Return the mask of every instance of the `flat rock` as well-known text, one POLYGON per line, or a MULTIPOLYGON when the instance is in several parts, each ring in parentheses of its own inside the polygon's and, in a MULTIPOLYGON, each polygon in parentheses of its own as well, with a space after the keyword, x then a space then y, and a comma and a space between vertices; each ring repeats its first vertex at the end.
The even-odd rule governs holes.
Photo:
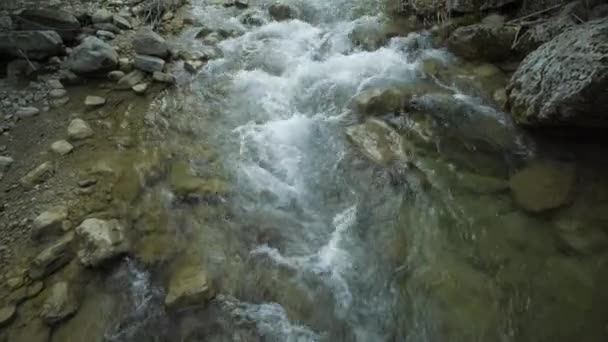
POLYGON ((50 104, 50 105, 52 108, 56 108, 61 107, 69 103, 70 99, 68 96, 66 96, 64 97, 55 99, 51 99, 50 104))
POLYGON ((576 177, 575 170, 573 166, 565 164, 549 162, 534 162, 534 163, 515 174, 510 181, 510 186, 516 203, 524 209, 531 212, 540 212, 545 210, 558 208, 570 203, 573 195, 576 177))
POLYGON ((135 58, 134 63, 134 67, 140 70, 145 71, 151 73, 163 70, 165 62, 162 58, 151 56, 138 54, 135 58))
POLYGON ((32 225, 32 237, 35 239, 47 238, 53 236, 57 236, 64 233, 63 224, 68 217, 68 209, 64 206, 55 206, 46 211, 43 212, 34 219, 32 225))
POLYGON ((129 19, 126 18, 120 15, 114 15, 113 18, 113 23, 118 27, 121 29, 129 30, 132 29, 132 26, 129 20, 129 19))
POLYGON ((94 132, 87 122, 81 119, 75 119, 70 122, 67 130, 69 138, 72 140, 80 140, 88 138, 94 135, 94 132))
POLYGON ((140 70, 134 70, 123 77, 118 81, 117 88, 125 90, 126 89, 130 89, 134 86, 142 82, 146 76, 144 72, 140 70))
POLYGON ((32 266, 28 273, 31 279, 39 279, 56 271, 64 266, 72 260, 73 256, 73 252, 72 248, 74 239, 74 234, 70 232, 47 246, 36 256, 32 262, 32 266))
POLYGON ((55 284, 50 288, 49 293, 42 307, 41 316, 47 323, 53 325, 65 320, 75 314, 78 308, 78 302, 74 293, 70 285, 66 281, 62 281, 55 284))
POLYGON ((52 89, 49 93, 49 97, 53 99, 63 98, 63 97, 67 96, 67 91, 64 89, 52 89))
POLYGON ((3 327, 10 323, 14 318, 16 314, 16 306, 14 305, 11 305, 0 308, 0 327, 3 327))
POLYGON ((51 144, 51 150, 56 153, 60 155, 66 155, 70 153, 74 148, 74 146, 67 141, 65 140, 59 140, 51 144))
POLYGON ((148 88, 148 84, 146 83, 141 83, 132 87, 132 89, 136 94, 140 95, 145 94, 148 88))
POLYGON ((50 178, 54 173, 54 168, 51 162, 47 161, 39 165, 39 166, 32 170, 23 177, 20 180, 21 185, 27 188, 33 187, 35 185, 43 182, 50 178))
POLYGON ((157 57, 164 58, 168 57, 169 53, 169 49, 165 39, 153 31, 149 28, 143 28, 137 32, 133 38, 133 46, 136 53, 142 55, 154 56, 157 57))
POLYGON ((84 220, 76 229, 76 233, 79 239, 80 243, 78 254, 78 258, 83 265, 93 267, 98 266, 104 262, 112 259, 129 251, 129 245, 124 226, 117 220, 104 220, 93 218, 84 220))
POLYGON ((97 107, 105 105, 106 101, 106 99, 102 97, 96 96, 87 96, 85 100, 85 106, 90 107, 97 107))
POLYGON ((153 79, 158 82, 171 84, 175 84, 176 83, 176 79, 174 75, 166 73, 160 72, 154 72, 153 75, 153 79))
POLYGON ((24 118, 36 116, 40 114, 40 110, 38 108, 34 107, 20 107, 15 114, 17 117, 24 118))
POLYGON ((205 270, 199 265, 193 266, 186 266, 178 268, 171 277, 165 300, 165 304, 168 308, 173 309, 190 305, 201 305, 206 303, 212 296, 212 294, 205 270))

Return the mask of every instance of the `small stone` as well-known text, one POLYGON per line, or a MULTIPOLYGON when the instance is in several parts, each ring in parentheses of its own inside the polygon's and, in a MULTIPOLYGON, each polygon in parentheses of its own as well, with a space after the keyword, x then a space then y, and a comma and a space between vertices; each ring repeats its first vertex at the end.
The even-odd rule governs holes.
POLYGON ((175 76, 167 73, 159 72, 158 71, 153 73, 153 79, 158 82, 171 84, 175 84, 176 80, 175 76))
POLYGON ((68 129, 68 135, 71 140, 80 140, 85 139, 91 137, 94 133, 93 131, 87 122, 81 119, 75 119, 70 122, 68 129))
POLYGON ((32 238, 36 239, 47 238, 50 236, 62 235, 63 231, 63 222, 68 218, 68 209, 64 206, 56 206, 42 213, 35 218, 32 224, 32 238))
POLYGON ((129 250, 129 244, 126 238, 124 227, 116 220, 109 221, 93 218, 84 220, 76 229, 76 233, 82 243, 78 254, 78 258, 83 265, 93 267, 98 266, 104 262, 119 256, 125 253, 129 250))
POLYGON ((76 297, 68 283, 64 281, 60 281, 52 286, 49 291, 50 292, 42 307, 41 316, 48 324, 53 325, 58 323, 72 316, 77 310, 79 306, 76 297))
POLYGON ((85 188, 96 184, 97 182, 98 181, 94 178, 87 178, 89 179, 84 179, 79 181, 78 184, 79 187, 85 188))
POLYGON ((50 178, 53 174, 54 170, 53 166, 51 162, 44 162, 33 170, 20 179, 20 183, 27 188, 33 187, 35 185, 43 182, 50 178))
POLYGON ((108 79, 116 82, 123 78, 125 75, 124 71, 116 70, 115 71, 111 71, 108 75, 108 79))
POLYGON ((64 89, 54 89, 49 92, 49 97, 53 99, 63 98, 63 97, 67 96, 67 91, 64 89))
POLYGON ((38 108, 34 107, 21 107, 23 108, 18 109, 16 113, 16 116, 22 118, 32 117, 37 115, 41 112, 40 111, 38 108))
POLYGON ((98 23, 105 23, 112 22, 113 18, 113 14, 109 11, 104 9, 100 9, 100 10, 95 11, 91 17, 93 23, 97 24, 98 23))
POLYGON ((9 324, 13 320, 16 315, 16 306, 14 305, 11 305, 0 308, 0 327, 3 327, 9 324))
POLYGON ((118 62, 119 64, 119 70, 124 72, 127 73, 131 72, 133 69, 133 61, 128 58, 120 58, 118 62))
POLYGON ((61 140, 54 142, 51 146, 51 150, 56 153, 60 155, 66 155, 70 153, 74 148, 72 144, 65 140, 61 140))
POLYGON ((64 87, 62 83, 59 80, 55 79, 51 79, 47 81, 47 85, 52 89, 64 89, 64 87))
POLYGON ((70 98, 66 96, 66 97, 56 99, 52 99, 50 102, 51 107, 56 108, 62 107, 63 106, 67 104, 70 100, 70 98))
POLYGON ((98 30, 96 33, 96 35, 100 38, 104 40, 112 40, 116 38, 115 34, 109 31, 102 30, 98 30))
POLYGON ((117 88, 123 90, 130 89, 134 86, 142 82, 146 76, 145 73, 139 70, 135 70, 126 75, 118 81, 117 88))
POLYGON ((106 101, 106 99, 102 97, 96 96, 87 96, 85 100, 85 106, 90 107, 97 107, 105 105, 106 101))
POLYGON ((6 172, 11 165, 12 165, 14 161, 13 158, 5 156, 0 156, 0 172, 6 172))
POLYGON ((136 94, 140 95, 145 94, 146 90, 147 92, 148 84, 146 83, 141 83, 132 87, 132 89, 136 94))
POLYGON ((137 54, 135 58, 134 63, 134 67, 141 70, 152 73, 156 71, 162 71, 166 62, 161 58, 152 56, 142 55, 137 54))
POLYGON ((132 29, 132 26, 129 20, 126 18, 120 15, 114 15, 113 18, 113 23, 118 27, 121 29, 129 30, 132 29))

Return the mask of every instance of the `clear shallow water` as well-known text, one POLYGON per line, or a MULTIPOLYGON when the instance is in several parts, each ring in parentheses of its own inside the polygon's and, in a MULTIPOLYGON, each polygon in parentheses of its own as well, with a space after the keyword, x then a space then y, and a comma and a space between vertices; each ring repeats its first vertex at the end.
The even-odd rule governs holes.
MULTIPOLYGON (((369 0, 337 1, 293 1, 302 20, 272 22, 264 12, 260 13, 267 23, 255 28, 242 25, 231 10, 202 1, 193 4, 197 17, 211 28, 234 29, 243 33, 218 44, 225 57, 212 61, 186 86, 164 98, 158 109, 180 138, 168 143, 183 154, 199 174, 214 176, 219 171, 208 168, 209 156, 182 144, 211 146, 221 161, 223 171, 232 184, 233 192, 221 202, 225 212, 213 208, 175 209, 171 223, 185 235, 201 236, 179 247, 203 261, 219 293, 207 307, 166 314, 162 309, 162 292, 152 284, 163 282, 163 276, 151 279, 145 266, 128 264, 134 301, 129 312, 108 338, 118 341, 134 341, 156 336, 157 340, 182 341, 565 341, 576 340, 601 341, 605 336, 600 286, 606 279, 594 273, 604 268, 605 257, 583 258, 562 253, 552 230, 553 218, 528 216, 515 206, 508 191, 479 191, 479 184, 467 185, 467 173, 505 177, 537 152, 501 113, 451 80, 435 80, 439 86, 458 91, 454 96, 424 98, 438 120, 437 132, 455 134, 436 137, 415 160, 382 167, 375 165, 346 139, 346 128, 361 121, 350 108, 351 98, 370 88, 408 86, 420 80, 424 58, 433 57, 449 64, 453 59, 443 51, 432 49, 423 34, 394 39, 371 52, 352 45, 349 34, 357 25, 382 22, 381 2, 369 0)), ((185 33, 178 44, 196 50, 195 31, 185 33)), ((387 118, 393 127, 406 129, 411 123, 405 118, 387 118)))

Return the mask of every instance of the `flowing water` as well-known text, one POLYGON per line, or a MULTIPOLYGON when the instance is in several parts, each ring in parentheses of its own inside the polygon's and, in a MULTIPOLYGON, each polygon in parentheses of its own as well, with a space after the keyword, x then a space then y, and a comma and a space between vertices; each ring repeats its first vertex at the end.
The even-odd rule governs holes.
MULTIPOLYGON (((379 46, 362 48, 353 44, 352 29, 363 27, 373 33, 385 20, 382 0, 295 0, 287 2, 298 10, 298 20, 272 21, 259 0, 260 11, 225 8, 213 1, 193 0, 194 15, 207 27, 240 33, 217 44, 223 57, 211 61, 188 83, 163 97, 156 108, 157 119, 176 132, 167 143, 188 158, 189 164, 199 175, 223 177, 231 184, 231 193, 202 208, 173 207, 168 223, 186 237, 178 249, 204 263, 218 293, 208 305, 171 313, 162 310, 162 277, 151 276, 144 266, 128 260, 116 279, 130 279, 122 289, 129 310, 105 336, 112 341, 487 341, 600 341, 606 338, 603 278, 604 257, 561 254, 560 245, 552 233, 552 218, 528 215, 516 207, 508 191, 482 189, 481 181, 466 178, 472 174, 503 180, 536 152, 530 142, 512 127, 505 115, 476 94, 447 80, 430 80, 450 95, 424 98, 423 105, 435 108, 439 123, 433 132, 453 132, 425 144, 418 156, 380 167, 364 156, 346 137, 347 128, 362 121, 350 110, 352 98, 370 88, 401 87, 419 83, 425 57, 449 64, 454 60, 445 51, 433 49, 424 32, 394 38, 379 46), (245 14, 257 18, 259 26, 242 24, 245 14), (192 147, 180 147, 187 140, 192 147), (215 157, 209 158, 209 145, 215 157)), ((204 49, 193 28, 175 42, 192 51, 204 49)), ((415 124, 401 117, 387 117, 391 129, 403 131, 415 124)))

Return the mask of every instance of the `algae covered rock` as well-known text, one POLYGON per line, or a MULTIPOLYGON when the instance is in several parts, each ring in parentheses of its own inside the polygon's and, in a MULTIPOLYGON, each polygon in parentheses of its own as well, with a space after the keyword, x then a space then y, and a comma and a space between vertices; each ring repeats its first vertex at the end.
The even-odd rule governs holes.
POLYGON ((539 212, 550 209, 558 208, 567 204, 571 201, 574 190, 576 175, 574 167, 566 164, 549 162, 535 162, 514 175, 510 180, 510 186, 516 203, 526 210, 533 212, 539 212))

